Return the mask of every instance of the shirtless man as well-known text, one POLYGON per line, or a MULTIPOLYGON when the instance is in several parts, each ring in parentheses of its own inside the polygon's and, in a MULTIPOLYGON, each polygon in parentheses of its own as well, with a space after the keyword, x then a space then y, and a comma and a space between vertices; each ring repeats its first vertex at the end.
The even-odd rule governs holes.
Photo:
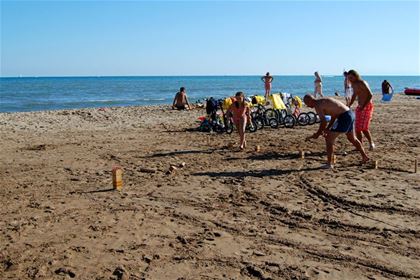
POLYGON ((173 109, 182 110, 191 109, 191 107, 188 100, 185 89, 184 87, 181 87, 180 90, 175 96, 172 107, 173 109))
POLYGON ((349 104, 349 107, 351 107, 357 97, 358 101, 358 105, 355 111, 356 115, 355 127, 357 139, 362 143, 362 132, 368 140, 370 145, 370 150, 373 150, 375 147, 369 128, 374 108, 372 100, 372 93, 367 83, 361 79, 360 75, 354 70, 350 70, 348 73, 348 78, 351 83, 353 90, 353 95, 349 104))
POLYGON ((307 94, 304 98, 304 103, 309 107, 315 109, 321 120, 320 127, 316 133, 306 138, 306 141, 317 138, 322 135, 326 138, 326 144, 328 163, 322 168, 329 169, 334 168, 332 159, 334 151, 334 144, 336 139, 341 133, 345 133, 348 139, 356 148, 361 154, 363 163, 367 162, 369 159, 364 150, 359 140, 356 139, 353 129, 354 118, 354 114, 349 107, 338 101, 331 98, 322 98, 316 99, 311 95, 307 94), (324 115, 330 115, 331 119, 328 124, 324 115))
POLYGON ((271 88, 272 87, 271 84, 273 80, 273 78, 268 71, 265 76, 261 77, 261 80, 264 82, 265 86, 265 98, 268 102, 268 98, 270 94, 271 88))

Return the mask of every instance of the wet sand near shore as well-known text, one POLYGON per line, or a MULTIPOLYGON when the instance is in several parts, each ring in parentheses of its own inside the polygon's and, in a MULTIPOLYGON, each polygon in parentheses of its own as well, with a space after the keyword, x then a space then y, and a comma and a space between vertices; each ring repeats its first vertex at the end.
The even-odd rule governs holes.
POLYGON ((319 168, 325 161, 324 140, 305 142, 304 138, 316 130, 317 126, 260 130, 247 136, 248 148, 243 152, 237 151, 238 135, 201 133, 190 129, 198 127, 197 119, 205 110, 175 111, 163 106, 111 108, 0 114, 0 175, 2 183, 0 190, 0 279, 326 279, 420 279, 420 175, 414 173, 414 162, 420 151, 420 100, 398 94, 390 104, 382 104, 376 96, 372 132, 378 147, 368 155, 379 163, 378 169, 373 168, 373 163, 361 166, 360 157, 342 135, 338 138, 336 170, 323 170, 319 168), (122 192, 112 190, 111 168, 117 164, 124 169, 122 192), (305 159, 300 159, 299 150, 305 150, 305 159), (168 172, 171 165, 178 167, 174 172, 168 172), (254 151, 259 144, 261 151, 254 151))

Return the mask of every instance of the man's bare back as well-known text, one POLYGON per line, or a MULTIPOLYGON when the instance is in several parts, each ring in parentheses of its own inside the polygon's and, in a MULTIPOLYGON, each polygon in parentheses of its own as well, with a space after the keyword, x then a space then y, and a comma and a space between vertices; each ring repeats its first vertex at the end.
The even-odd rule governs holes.
POLYGON ((177 106, 182 106, 187 105, 186 94, 182 92, 179 92, 176 94, 175 101, 176 99, 175 104, 177 106))
POLYGON ((323 98, 320 98, 315 100, 315 104, 314 108, 322 120, 325 119, 325 115, 329 115, 333 118, 337 118, 339 116, 343 113, 348 111, 350 107, 348 107, 342 103, 334 99, 327 97, 323 98))

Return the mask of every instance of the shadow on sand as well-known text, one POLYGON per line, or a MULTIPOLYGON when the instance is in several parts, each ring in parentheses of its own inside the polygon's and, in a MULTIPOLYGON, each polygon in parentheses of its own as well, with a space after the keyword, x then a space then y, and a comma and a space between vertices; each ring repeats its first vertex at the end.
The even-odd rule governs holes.
POLYGON ((239 171, 214 172, 204 172, 194 173, 190 175, 197 176, 206 176, 218 178, 221 177, 231 177, 235 178, 250 177, 258 177, 273 176, 277 176, 286 175, 299 172, 312 171, 319 170, 323 169, 319 167, 314 168, 291 169, 275 169, 261 170, 239 171))
POLYGON ((115 191, 115 189, 113 188, 107 188, 109 189, 104 189, 88 191, 75 191, 68 193, 71 194, 86 194, 99 193, 115 191))
MULTIPOLYGON (((289 160, 300 159, 300 154, 297 152, 286 153, 270 152, 266 152, 268 153, 263 153, 253 154, 245 158, 233 157, 232 157, 225 159, 229 161, 238 160, 244 160, 242 159, 251 160, 289 160)), ((326 156, 325 152, 311 152, 310 154, 306 154, 304 158, 310 159, 314 159, 320 157, 324 157, 326 156)))
POLYGON ((170 156, 180 155, 193 154, 210 154, 216 151, 221 150, 219 149, 209 149, 205 150, 187 150, 177 151, 167 152, 155 153, 151 155, 145 156, 143 158, 163 157, 170 156))

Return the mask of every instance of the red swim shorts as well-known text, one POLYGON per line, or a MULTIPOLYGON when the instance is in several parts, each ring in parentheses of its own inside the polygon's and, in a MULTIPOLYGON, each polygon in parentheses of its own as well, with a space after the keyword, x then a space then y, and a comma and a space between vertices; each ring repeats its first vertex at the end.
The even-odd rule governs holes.
POLYGON ((357 107, 355 112, 356 114, 355 128, 356 132, 366 131, 369 130, 369 126, 371 121, 374 108, 373 103, 369 102, 362 110, 359 105, 358 107, 357 107))

